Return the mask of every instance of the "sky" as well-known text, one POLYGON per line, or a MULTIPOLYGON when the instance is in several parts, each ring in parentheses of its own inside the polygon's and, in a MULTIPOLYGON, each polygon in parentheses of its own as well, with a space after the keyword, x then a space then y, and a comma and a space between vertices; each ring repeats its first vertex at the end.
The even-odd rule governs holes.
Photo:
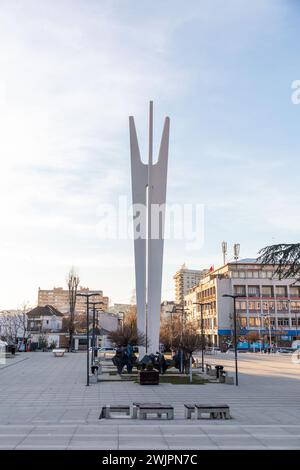
POLYGON ((296 0, 254 0, 250 2, 210 0, 55 0, 0 0, 0 198, 1 218, 0 243, 0 309, 17 308, 25 302, 35 306, 39 287, 46 289, 66 285, 66 275, 72 265, 77 269, 83 286, 103 290, 112 302, 129 302, 135 286, 133 248, 133 240, 104 239, 99 236, 99 216, 103 204, 118 204, 119 197, 131 197, 128 115, 134 115, 143 159, 147 152, 148 101, 154 100, 154 151, 157 155, 164 117, 168 115, 171 120, 167 198, 168 204, 201 204, 204 212, 203 243, 191 249, 185 240, 165 240, 162 299, 174 299, 173 274, 184 263, 191 268, 199 269, 222 264, 221 241, 227 240, 230 260, 234 243, 241 243, 241 257, 255 257, 259 249, 268 244, 299 241, 300 222, 299 211, 299 138, 300 106, 291 101, 293 80, 300 80, 299 31, 300 5, 296 0))

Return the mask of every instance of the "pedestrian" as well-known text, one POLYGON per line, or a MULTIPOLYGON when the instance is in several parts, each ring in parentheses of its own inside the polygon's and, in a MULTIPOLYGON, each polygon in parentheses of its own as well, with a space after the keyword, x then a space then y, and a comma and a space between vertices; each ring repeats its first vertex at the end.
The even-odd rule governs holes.
POLYGON ((126 351, 126 361, 127 371, 129 374, 132 373, 133 365, 133 348, 130 342, 127 344, 126 351))

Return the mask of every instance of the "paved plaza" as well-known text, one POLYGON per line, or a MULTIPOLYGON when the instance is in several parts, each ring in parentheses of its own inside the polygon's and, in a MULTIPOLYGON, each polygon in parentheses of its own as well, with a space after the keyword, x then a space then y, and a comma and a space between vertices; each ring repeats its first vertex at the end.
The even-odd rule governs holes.
MULTIPOLYGON (((293 364, 289 355, 239 354, 240 378, 240 387, 216 383, 201 385, 180 385, 162 384, 158 386, 143 386, 130 382, 103 382, 85 387, 86 355, 82 353, 67 354, 62 358, 54 358, 52 353, 21 353, 16 358, 7 360, 6 365, 0 365, 0 449, 241 449, 300 449, 300 364, 293 364), (131 404, 135 401, 148 402, 159 402, 173 405, 175 409, 175 421, 153 420, 146 421, 117 419, 113 420, 98 420, 102 404, 131 404), (184 420, 183 402, 229 403, 233 419, 229 421, 184 420)), ((206 361, 224 364, 229 371, 233 374, 233 356, 220 354, 216 356, 207 356, 206 361)))

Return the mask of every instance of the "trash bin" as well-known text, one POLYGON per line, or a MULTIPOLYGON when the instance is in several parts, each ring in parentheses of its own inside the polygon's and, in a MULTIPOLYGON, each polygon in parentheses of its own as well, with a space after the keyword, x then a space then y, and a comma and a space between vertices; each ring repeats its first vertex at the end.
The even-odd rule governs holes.
POLYGON ((15 355, 16 350, 16 346, 14 345, 12 345, 11 348, 11 354, 14 355, 15 355))
POLYGON ((97 373, 98 369, 98 365, 92 365, 91 368, 91 373, 93 374, 97 373))
POLYGON ((220 370, 221 372, 224 368, 225 367, 221 365, 217 365, 215 366, 216 372, 216 377, 219 378, 220 376, 220 370))

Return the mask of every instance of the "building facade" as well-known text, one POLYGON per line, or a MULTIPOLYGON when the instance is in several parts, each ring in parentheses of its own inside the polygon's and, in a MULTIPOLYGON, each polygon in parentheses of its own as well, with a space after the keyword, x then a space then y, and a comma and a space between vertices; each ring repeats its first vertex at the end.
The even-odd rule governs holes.
POLYGON ((255 332, 259 338, 267 338, 270 332, 273 343, 284 341, 291 341, 299 337, 300 323, 300 283, 292 279, 279 280, 274 274, 274 267, 270 265, 262 265, 254 259, 247 259, 229 263, 207 274, 200 283, 186 294, 184 303, 190 318, 196 322, 198 331, 201 332, 200 321, 200 309, 203 309, 204 332, 209 342, 215 346, 219 345, 233 334, 233 298, 223 297, 224 294, 237 295, 236 306, 239 336, 245 336, 250 332, 255 332), (201 302, 202 306, 194 305, 201 302))
POLYGON ((198 285, 202 278, 207 274, 208 270, 206 269, 201 270, 197 270, 187 269, 184 264, 175 274, 173 278, 175 282, 175 300, 176 304, 182 305, 184 301, 184 298, 189 289, 193 288, 194 286, 198 285))
MULTIPOLYGON (((60 287, 55 287, 50 290, 39 289, 38 294, 38 306, 52 305, 54 307, 64 314, 69 314, 69 291, 60 287)), ((89 288, 80 287, 78 290, 78 293, 96 292, 102 294, 90 300, 100 301, 103 302, 102 309, 107 311, 109 303, 109 298, 104 296, 103 295, 103 291, 99 290, 89 290, 89 288)), ((76 314, 86 314, 86 297, 77 297, 76 304, 76 314)))

